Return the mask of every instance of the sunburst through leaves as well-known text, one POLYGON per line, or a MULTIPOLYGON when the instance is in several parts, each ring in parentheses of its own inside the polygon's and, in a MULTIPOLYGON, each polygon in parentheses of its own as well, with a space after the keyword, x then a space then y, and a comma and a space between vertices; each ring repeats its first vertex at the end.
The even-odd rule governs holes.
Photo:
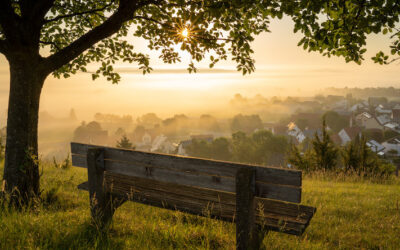
POLYGON ((189 28, 184 28, 180 33, 183 39, 188 39, 190 35, 190 33, 188 29, 189 28))
POLYGON ((197 32, 191 24, 188 24, 184 22, 180 22, 182 23, 177 24, 176 29, 176 35, 180 41, 187 42, 194 40, 197 32))

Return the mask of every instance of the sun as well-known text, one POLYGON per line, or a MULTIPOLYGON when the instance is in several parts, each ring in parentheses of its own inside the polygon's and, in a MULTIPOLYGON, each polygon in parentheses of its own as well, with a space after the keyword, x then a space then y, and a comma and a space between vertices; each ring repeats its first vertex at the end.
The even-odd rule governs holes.
POLYGON ((173 32, 173 35, 177 42, 190 43, 196 41, 196 39, 200 30, 195 28, 195 26, 192 22, 182 20, 178 20, 175 24, 170 27, 172 27, 171 31, 173 32))
POLYGON ((180 33, 181 37, 184 39, 188 39, 190 35, 190 32, 188 28, 186 27, 182 29, 180 33))

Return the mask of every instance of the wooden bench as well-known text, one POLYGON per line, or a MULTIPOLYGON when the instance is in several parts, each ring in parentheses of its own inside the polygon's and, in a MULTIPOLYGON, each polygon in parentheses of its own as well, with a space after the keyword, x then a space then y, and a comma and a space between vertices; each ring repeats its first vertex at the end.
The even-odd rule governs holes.
POLYGON ((236 223, 236 243, 237 249, 257 249, 265 233, 269 230, 296 235, 300 235, 304 232, 315 212, 315 208, 298 204, 301 200, 301 193, 302 175, 301 171, 250 165, 194 158, 121 149, 76 143, 71 143, 72 166, 88 168, 88 182, 80 184, 78 188, 89 191, 92 218, 101 227, 107 227, 111 220, 115 209, 127 200, 164 208, 236 223))

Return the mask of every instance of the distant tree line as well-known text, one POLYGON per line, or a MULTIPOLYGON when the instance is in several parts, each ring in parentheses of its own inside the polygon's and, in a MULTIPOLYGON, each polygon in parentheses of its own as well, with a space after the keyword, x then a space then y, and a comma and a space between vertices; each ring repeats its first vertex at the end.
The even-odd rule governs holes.
POLYGON ((388 87, 366 88, 339 88, 331 87, 326 89, 322 92, 325 94, 343 95, 351 94, 353 97, 366 99, 367 98, 372 96, 399 97, 400 95, 400 88, 388 87))
POLYGON ((231 123, 231 130, 232 132, 236 132, 241 131, 247 133, 251 133, 257 129, 261 129, 262 127, 262 121, 259 115, 245 115, 239 114, 235 116, 234 116, 231 123))
POLYGON ((217 138, 210 142, 202 140, 193 140, 191 145, 187 146, 186 151, 190 156, 237 162, 253 164, 279 166, 284 164, 286 151, 289 149, 289 143, 285 137, 273 135, 270 131, 263 130, 259 130, 248 135, 245 133, 240 131, 232 134, 232 138, 230 139, 222 137, 221 138, 217 138))

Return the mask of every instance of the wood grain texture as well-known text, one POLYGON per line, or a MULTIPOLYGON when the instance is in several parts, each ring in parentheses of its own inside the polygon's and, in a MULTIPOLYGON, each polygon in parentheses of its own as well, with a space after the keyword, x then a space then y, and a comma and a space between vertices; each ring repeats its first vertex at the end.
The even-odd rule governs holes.
MULTIPOLYGON (((111 148, 105 148, 105 169, 109 172, 130 176, 150 179, 165 182, 197 187, 212 189, 229 192, 235 192, 235 180, 232 174, 236 174, 237 168, 228 166, 238 164, 212 161, 202 159, 181 157, 166 155, 147 153, 135 151, 129 151, 111 148), (211 174, 209 170, 213 168, 213 163, 217 163, 216 168, 211 174), (226 170, 228 174, 220 175, 214 175, 216 172, 221 173, 226 170), (140 161, 132 159, 138 155, 143 158, 140 161), (185 163, 192 167, 191 168, 185 167, 185 163), (223 167, 217 164, 221 163, 225 163, 223 167), (159 165, 154 163, 155 158, 159 165), (178 162, 174 165, 174 161, 178 162), (132 162, 126 160, 132 160, 132 162)), ((266 198, 298 203, 301 203, 301 189, 299 186, 285 185, 279 185, 272 182, 264 182, 256 179, 256 192, 256 196, 266 198)), ((87 152, 90 145, 71 143, 72 157, 72 162, 74 166, 87 167, 86 156, 75 154, 87 152)), ((249 169, 256 169, 256 178, 260 168, 263 171, 269 168, 239 164, 244 166, 249 169)), ((283 174, 279 171, 287 172, 287 170, 271 168, 273 173, 275 171, 280 174, 283 174)))
POLYGON ((104 150, 100 148, 90 148, 87 153, 88 171, 88 184, 90 204, 90 208, 93 221, 100 228, 107 228, 111 221, 116 207, 113 206, 112 198, 107 192, 104 186, 104 168, 103 164, 104 158, 104 150))
POLYGON ((255 218, 256 209, 255 208, 255 170, 253 169, 244 168, 238 170, 236 178, 236 245, 236 249, 238 250, 259 249, 260 244, 260 240, 258 236, 258 229, 256 225, 255 218))
MULTIPOLYGON (((145 152, 130 150, 107 147, 76 143, 71 143, 71 153, 75 155, 86 155, 87 149, 91 147, 101 147, 105 149, 105 158, 114 160, 141 164, 155 167, 175 169, 186 172, 205 173, 210 175, 232 177, 233 179, 236 175, 236 171, 241 168, 252 168, 256 167, 256 181, 260 181, 273 184, 297 186, 300 187, 301 183, 302 175, 301 171, 270 167, 259 166, 243 164, 228 162, 197 158, 163 154, 145 152)), ((80 167, 86 167, 86 164, 82 161, 80 167)))
MULTIPOLYGON (((130 177, 107 172, 105 174, 107 188, 111 193, 128 199, 140 203, 173 210, 176 210, 188 213, 222 220, 231 222, 235 222, 236 206, 236 195, 232 193, 167 183, 134 177, 130 177)), ((316 210, 312 207, 256 197, 255 199, 256 207, 256 223, 269 230, 287 233, 297 235, 301 235, 308 225, 316 210)), ((82 184, 78 187, 85 189, 85 184, 82 184)))

